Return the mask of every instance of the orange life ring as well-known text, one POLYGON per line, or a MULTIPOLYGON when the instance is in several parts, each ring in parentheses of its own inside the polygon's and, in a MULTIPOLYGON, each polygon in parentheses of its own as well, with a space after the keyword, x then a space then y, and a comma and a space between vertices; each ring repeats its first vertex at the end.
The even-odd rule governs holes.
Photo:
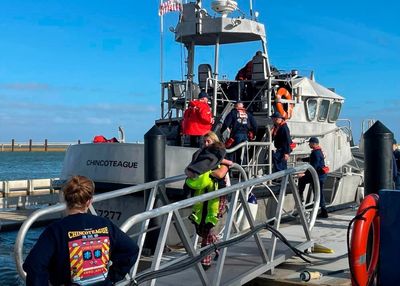
POLYGON ((364 198, 357 212, 357 216, 363 216, 355 221, 352 234, 350 251, 349 256, 349 262, 352 275, 352 286, 364 286, 369 285, 370 280, 374 275, 379 257, 380 231, 380 220, 378 214, 378 204, 379 196, 376 194, 370 194, 364 198), (367 252, 369 233, 372 225, 373 236, 372 251, 369 263, 367 261, 367 252))
POLYGON ((275 105, 278 112, 286 119, 290 119, 292 116, 293 108, 293 104, 291 103, 287 104, 287 110, 284 109, 284 106, 281 100, 283 98, 287 100, 292 100, 292 97, 289 91, 285 88, 281 87, 282 88, 279 88, 275 96, 275 105))

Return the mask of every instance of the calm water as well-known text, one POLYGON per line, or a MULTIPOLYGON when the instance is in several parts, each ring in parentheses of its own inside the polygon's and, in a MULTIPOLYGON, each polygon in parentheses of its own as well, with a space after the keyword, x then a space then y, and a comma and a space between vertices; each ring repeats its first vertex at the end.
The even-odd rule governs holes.
MULTIPOLYGON (((0 152, 0 181, 5 180, 31 179, 40 178, 52 178, 59 177, 60 174, 65 153, 63 152, 0 152)), ((15 263, 13 255, 13 251, 14 243, 18 232, 0 232, 0 285, 8 286, 19 285, 24 285, 16 271, 15 263)), ((25 241, 24 249, 26 255, 38 237, 43 230, 43 228, 39 228, 29 231, 25 241)))

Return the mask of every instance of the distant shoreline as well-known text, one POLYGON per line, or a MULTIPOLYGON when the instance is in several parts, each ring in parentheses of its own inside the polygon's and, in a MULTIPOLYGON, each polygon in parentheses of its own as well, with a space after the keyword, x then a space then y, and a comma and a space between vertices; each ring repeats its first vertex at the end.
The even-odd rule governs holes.
POLYGON ((79 140, 76 142, 48 142, 47 139, 42 142, 35 142, 31 139, 26 142, 20 142, 13 140, 10 142, 0 142, 0 152, 65 152, 68 147, 72 145, 79 144, 82 142, 79 140))
POLYGON ((0 152, 65 152, 66 150, 69 146, 61 147, 48 147, 46 151, 43 146, 37 147, 36 146, 29 150, 29 147, 15 147, 13 151, 11 147, 6 147, 0 148, 0 152))

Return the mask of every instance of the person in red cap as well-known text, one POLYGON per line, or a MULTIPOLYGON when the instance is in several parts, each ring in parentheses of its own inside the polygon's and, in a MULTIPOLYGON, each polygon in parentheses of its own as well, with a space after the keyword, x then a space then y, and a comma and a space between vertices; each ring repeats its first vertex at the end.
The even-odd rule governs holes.
POLYGON ((202 138, 207 132, 211 131, 214 120, 212 114, 211 109, 208 103, 209 97, 205 90, 202 90, 199 95, 197 99, 190 101, 188 107, 184 113, 182 125, 183 135, 190 135, 190 147, 199 147, 202 138))
MULTIPOLYGON (((312 150, 310 156, 306 158, 300 159, 304 162, 308 162, 316 171, 318 175, 319 180, 320 192, 320 207, 321 209, 318 215, 319 218, 328 218, 328 212, 326 208, 326 204, 325 202, 323 190, 324 182, 326 181, 327 175, 326 173, 327 171, 325 164, 324 155, 319 144, 319 140, 315 137, 311 137, 309 140, 309 146, 312 150)), ((303 202, 303 194, 306 184, 312 184, 313 182, 312 176, 310 172, 306 171, 303 176, 300 177, 298 185, 300 196, 303 202)))
POLYGON ((281 171, 287 169, 287 162, 289 158, 291 151, 291 146, 290 146, 292 142, 289 129, 283 116, 278 112, 274 112, 271 116, 274 125, 273 126, 271 131, 272 137, 273 142, 276 149, 272 155, 273 169, 274 172, 281 171))

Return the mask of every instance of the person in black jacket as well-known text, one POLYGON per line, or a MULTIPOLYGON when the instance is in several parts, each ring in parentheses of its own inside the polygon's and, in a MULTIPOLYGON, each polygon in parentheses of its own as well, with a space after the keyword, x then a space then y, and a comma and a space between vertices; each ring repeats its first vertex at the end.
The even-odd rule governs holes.
MULTIPOLYGON (((226 148, 231 148, 239 144, 248 140, 254 140, 257 129, 257 123, 252 114, 248 112, 244 107, 243 102, 239 101, 235 104, 235 108, 228 114, 223 123, 221 130, 220 129, 221 135, 228 127, 230 131, 230 135, 226 142, 225 141, 226 148), (232 142, 232 144, 227 144, 227 142, 232 142)), ((241 149, 239 149, 236 154, 235 162, 240 163, 241 153, 241 149)))
POLYGON ((273 113, 271 116, 274 124, 271 131, 272 137, 273 142, 276 149, 272 155, 273 168, 273 172, 281 171, 287 169, 287 162, 289 158, 291 152, 291 148, 290 146, 292 142, 290 135, 290 131, 287 125, 283 116, 278 112, 273 113))
MULTIPOLYGON (((320 207, 321 209, 318 217, 323 218, 328 218, 328 213, 326 207, 323 190, 324 183, 327 177, 325 170, 325 164, 324 155, 319 144, 319 140, 315 137, 311 137, 309 140, 309 146, 312 150, 310 156, 306 158, 300 159, 304 162, 308 162, 315 169, 317 173, 319 178, 320 194, 320 207)), ((312 184, 313 182, 312 176, 310 172, 306 171, 304 175, 300 177, 298 185, 300 196, 303 202, 303 195, 306 184, 312 184)))
POLYGON ((88 214, 87 211, 92 202, 94 191, 94 183, 88 178, 81 176, 73 176, 63 188, 63 193, 67 206, 67 216, 47 227, 41 235, 24 262, 23 267, 27 275, 26 280, 26 286, 35 285, 39 286, 46 285, 84 285, 90 281, 91 285, 111 285, 115 282, 122 280, 137 260, 138 252, 138 247, 128 235, 123 232, 108 219, 88 214))
POLYGON ((395 139, 393 141, 393 152, 394 160, 393 169, 393 173, 395 188, 396 190, 400 190, 400 151, 397 147, 397 143, 395 139))

